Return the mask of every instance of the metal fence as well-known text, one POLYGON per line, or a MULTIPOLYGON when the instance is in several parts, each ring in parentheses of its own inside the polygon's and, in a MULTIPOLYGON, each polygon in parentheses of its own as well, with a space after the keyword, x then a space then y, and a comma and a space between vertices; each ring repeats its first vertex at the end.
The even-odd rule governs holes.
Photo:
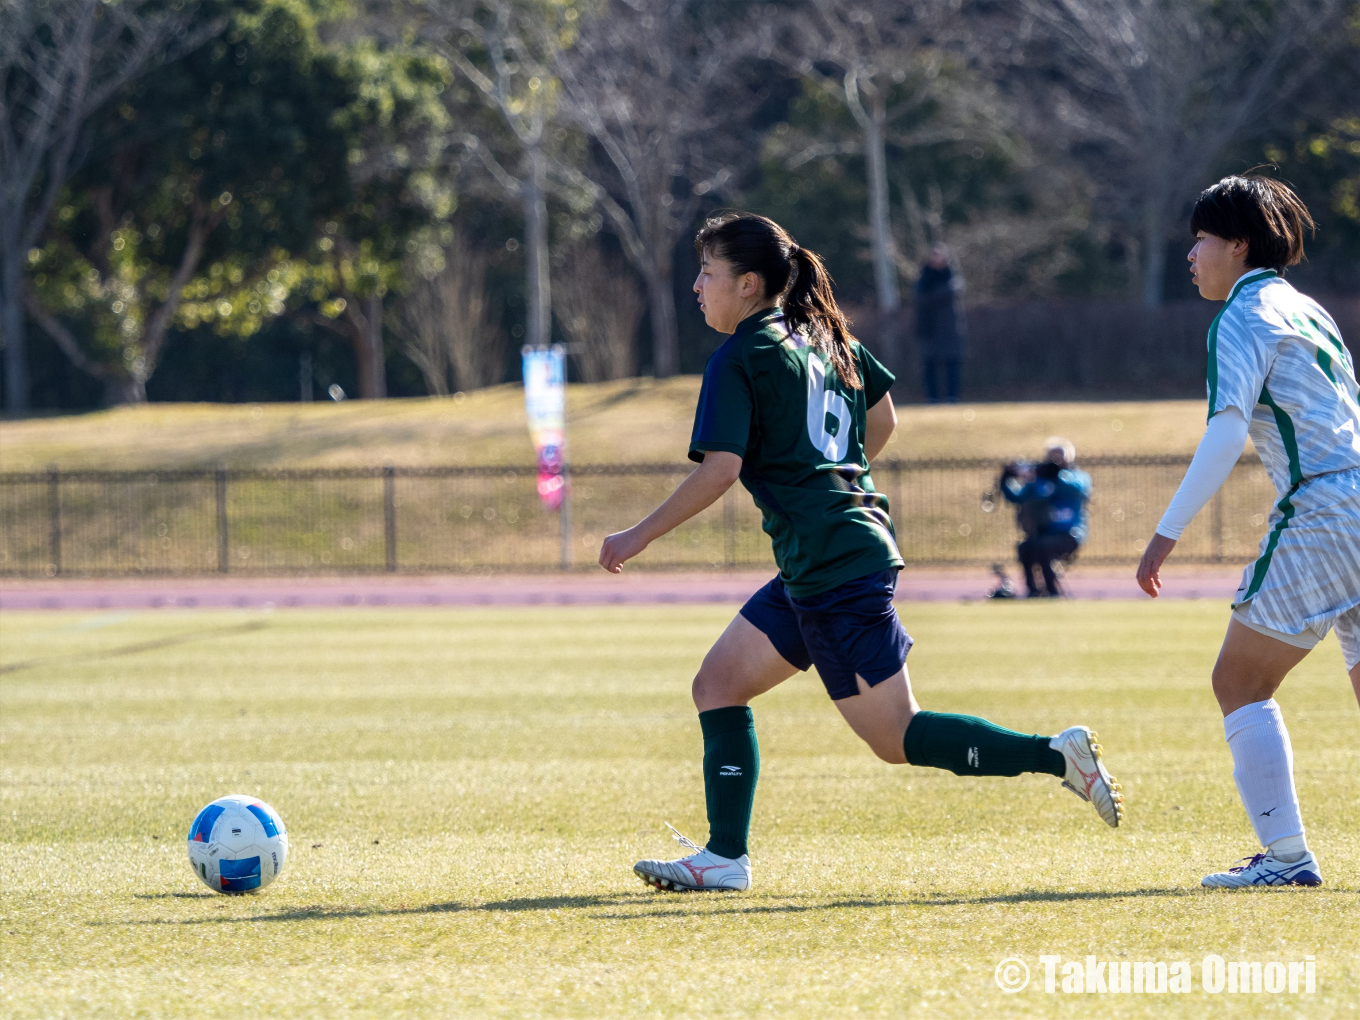
MULTIPOLYGON (((573 467, 569 519, 544 509, 537 498, 535 471, 521 466, 299 470, 58 471, 0 474, 0 576, 108 576, 146 574, 542 571, 593 566, 603 536, 637 522, 691 471, 690 464, 573 467)), ((1010 506, 990 500, 1000 465, 990 460, 890 461, 874 466, 875 485, 889 498, 903 556, 910 565, 981 565, 1012 559, 1018 535, 1010 506)), ((1127 564, 1136 561, 1189 461, 1184 457, 1101 457, 1082 461, 1093 478, 1090 537, 1079 558, 1084 563, 1127 564)), ((721 501, 652 546, 635 564, 642 568, 768 568, 773 562, 757 509, 736 486, 721 501)), ((1244 457, 1224 488, 1184 536, 1175 558, 1184 563, 1240 562, 1254 557, 1274 493, 1258 459, 1244 457)))

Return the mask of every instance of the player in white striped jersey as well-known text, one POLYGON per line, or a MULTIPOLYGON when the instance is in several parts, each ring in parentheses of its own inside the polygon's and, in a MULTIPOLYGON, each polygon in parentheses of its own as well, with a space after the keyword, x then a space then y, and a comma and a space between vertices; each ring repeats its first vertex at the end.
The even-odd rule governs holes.
POLYGON ((1138 569, 1138 582, 1150 596, 1161 587, 1159 569, 1184 529, 1227 478, 1249 434, 1278 493, 1257 560, 1246 569, 1213 677, 1240 795, 1263 849, 1240 866, 1204 877, 1205 886, 1320 885, 1322 872, 1307 844, 1294 783, 1292 746, 1274 695, 1287 673, 1334 628, 1357 696, 1360 700, 1360 393, 1353 360, 1329 314, 1282 279, 1286 268, 1302 260, 1304 232, 1314 224, 1302 202, 1282 183, 1262 176, 1227 177, 1200 195, 1190 221, 1196 242, 1188 257, 1202 297, 1226 301, 1210 329, 1208 341, 1208 426, 1186 475, 1147 548, 1138 569))

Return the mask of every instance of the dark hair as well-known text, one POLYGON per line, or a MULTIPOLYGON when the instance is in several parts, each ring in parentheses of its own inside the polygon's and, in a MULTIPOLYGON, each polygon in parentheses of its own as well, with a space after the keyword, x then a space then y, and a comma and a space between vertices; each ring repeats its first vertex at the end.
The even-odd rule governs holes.
POLYGON ((1306 207, 1293 191, 1283 182, 1257 174, 1229 176, 1202 192, 1195 204, 1190 221, 1191 234, 1201 231, 1231 241, 1247 241, 1246 265, 1251 268, 1272 268, 1282 273, 1286 267, 1297 264, 1304 258, 1304 231, 1315 232, 1315 224, 1306 207))
POLYGON ((827 358, 844 385, 852 389, 862 389, 862 382, 850 344, 855 339, 849 331, 850 322, 838 307, 832 293, 830 276, 818 255, 799 246, 781 226, 766 217, 729 211, 708 219, 695 237, 695 247, 701 261, 706 251, 732 264, 737 275, 753 272, 762 279, 764 297, 780 297, 786 323, 790 329, 804 336, 812 347, 827 358))

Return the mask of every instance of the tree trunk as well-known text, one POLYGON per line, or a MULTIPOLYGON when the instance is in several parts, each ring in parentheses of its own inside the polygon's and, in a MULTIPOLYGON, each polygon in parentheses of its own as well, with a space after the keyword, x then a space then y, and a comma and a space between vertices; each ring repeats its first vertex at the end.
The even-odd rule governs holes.
POLYGON ((22 264, 8 245, 0 256, 0 338, 4 342, 5 386, 5 408, 11 414, 24 414, 29 408, 29 386, 26 344, 26 326, 22 288, 22 264))
POLYGON ((677 315, 674 298, 673 260, 670 248, 654 253, 647 275, 650 321, 653 337, 653 376, 658 379, 668 378, 678 373, 678 334, 677 315))
POLYGON ((868 168, 869 214, 874 278, 880 315, 880 345, 886 361, 896 369, 900 369, 897 335, 897 321, 900 302, 893 251, 894 245, 891 228, 885 144, 886 109, 882 89, 877 89, 870 96, 870 108, 864 122, 866 160, 868 168))
POLYGON ((1146 199, 1144 209, 1142 275, 1143 304, 1148 307, 1158 307, 1163 303, 1166 266, 1166 256, 1167 240, 1165 226, 1165 210, 1166 204, 1159 194, 1146 199))
POLYGON ((526 342, 534 346, 547 346, 551 337, 551 289, 549 267, 548 222, 545 189, 546 161, 540 146, 534 143, 528 150, 529 172, 523 186, 526 239, 526 292, 528 304, 528 316, 526 342))
POLYGON ((359 387, 359 396, 364 399, 384 399, 386 395, 385 369, 382 324, 383 300, 381 295, 376 294, 369 297, 354 300, 347 310, 358 369, 359 387), (362 305, 362 311, 349 312, 355 305, 362 305))
POLYGON ((147 400, 145 381, 133 375, 111 374, 104 377, 104 401, 107 406, 119 406, 145 404, 147 400))

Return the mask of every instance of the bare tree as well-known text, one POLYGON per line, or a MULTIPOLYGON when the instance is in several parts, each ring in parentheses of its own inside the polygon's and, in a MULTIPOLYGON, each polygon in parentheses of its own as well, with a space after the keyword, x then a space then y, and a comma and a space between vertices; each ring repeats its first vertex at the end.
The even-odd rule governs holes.
POLYGON ((555 253, 554 261, 560 286, 555 306, 558 321, 569 338, 581 381, 591 383, 630 377, 636 374, 636 333, 647 304, 628 267, 616 259, 606 257, 595 244, 585 243, 555 253))
POLYGON ((890 200, 890 175, 895 178, 910 214, 915 198, 901 168, 890 174, 888 145, 900 150, 952 142, 1003 142, 1005 134, 994 100, 985 89, 944 73, 949 62, 959 60, 944 45, 958 34, 957 5, 943 0, 808 0, 789 22, 791 46, 772 46, 772 52, 844 107, 858 129, 855 137, 807 139, 786 154, 789 164, 795 167, 816 158, 860 152, 865 157, 868 191, 867 222, 883 349, 890 362, 900 363, 895 323, 901 300, 898 282, 900 257, 895 243, 890 200), (919 116, 927 104, 936 108, 930 117, 919 116))
POLYGON ((404 351, 420 369, 430 394, 447 395, 451 375, 454 388, 470 391, 500 382, 504 368, 505 340, 493 314, 492 302, 486 288, 487 257, 472 247, 461 234, 456 234, 452 243, 445 250, 445 267, 436 275, 418 283, 396 303, 389 316, 389 324, 401 340, 404 351))
POLYGON ((6 0, 0 7, 0 332, 5 348, 7 406, 14 413, 28 408, 28 375, 25 350, 24 270, 28 253, 40 241, 58 194, 82 161, 87 130, 92 115, 120 88, 160 60, 177 59, 222 29, 223 20, 198 18, 198 3, 168 4, 145 0, 109 3, 98 0, 6 0))
POLYGON ((1103 202, 1139 237, 1141 290, 1145 305, 1159 305, 1163 298, 1167 245, 1180 208, 1206 183, 1205 178, 1230 142, 1295 98, 1344 41, 1345 0, 1284 0, 1266 5, 1243 0, 1024 0, 1019 35, 1030 35, 1041 131, 1054 126, 1101 186, 1103 202))
POLYGON ((723 130, 742 111, 732 109, 734 63, 744 50, 740 32, 697 18, 692 5, 671 0, 659 3, 636 0, 611 0, 584 27, 574 47, 563 51, 557 65, 563 88, 565 116, 594 140, 605 158, 587 176, 564 166, 558 173, 598 201, 629 259, 646 282, 653 340, 653 373, 660 379, 679 371, 673 254, 681 234, 692 227, 702 196, 721 190, 750 149, 733 143, 723 130))
POLYGON ((547 345, 551 332, 551 295, 547 198, 550 159, 547 132, 556 104, 552 67, 564 31, 577 14, 530 0, 414 0, 426 41, 447 59, 509 130, 520 156, 518 169, 507 167, 496 155, 492 144, 472 130, 461 134, 465 151, 478 159, 503 191, 522 204, 525 225, 526 292, 528 311, 525 341, 536 346, 547 345))

